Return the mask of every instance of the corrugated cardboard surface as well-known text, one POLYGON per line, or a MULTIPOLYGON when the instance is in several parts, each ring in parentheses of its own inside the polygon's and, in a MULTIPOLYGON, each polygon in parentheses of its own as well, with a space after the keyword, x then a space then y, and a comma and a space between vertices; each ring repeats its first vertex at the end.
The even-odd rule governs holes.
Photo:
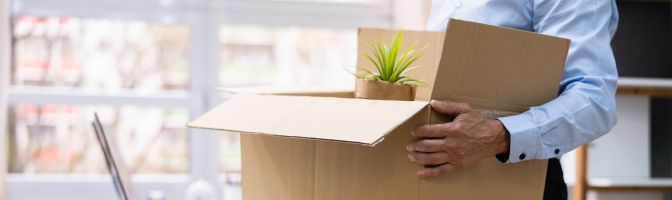
POLYGON ((440 66, 436 74, 436 80, 431 99, 451 100, 458 102, 465 102, 482 109, 501 110, 517 112, 524 112, 530 107, 544 104, 557 96, 570 41, 565 39, 561 39, 512 29, 496 27, 456 20, 450 20, 449 26, 441 57, 440 66))
MULTIPOLYGON (((421 180, 415 176, 416 166, 408 161, 404 146, 414 141, 409 132, 420 124, 446 122, 448 118, 430 111, 424 102, 378 101, 359 99, 274 96, 250 96, 242 95, 233 98, 191 123, 192 127, 260 133, 285 137, 274 137, 263 135, 243 135, 243 198, 247 200, 346 199, 374 200, 401 199, 425 200, 448 199, 542 199, 547 161, 529 161, 504 166, 493 158, 446 176, 421 180), (358 144, 376 144, 375 148, 358 144)), ((418 63, 423 66, 411 74, 426 81, 428 86, 418 88, 417 99, 434 99, 466 102, 477 108, 521 112, 529 107, 543 104, 556 96, 569 44, 568 40, 451 19, 444 39, 444 33, 420 32, 406 32, 406 45, 417 38, 421 48, 425 43, 430 46, 418 63)), ((390 39, 394 31, 361 29, 359 39, 366 40, 373 38, 390 39)), ((360 57, 358 67, 368 67, 360 57)))
POLYGON ((273 199, 282 200, 314 200, 315 161, 316 155, 315 147, 316 141, 275 137, 251 134, 241 134, 241 149, 243 153, 242 160, 242 177, 243 199, 248 200, 269 200, 273 199))
POLYGON ((361 200, 383 199, 388 200, 399 200, 416 199, 419 192, 419 179, 415 172, 417 166, 408 161, 407 153, 404 148, 413 138, 409 133, 414 128, 425 123, 428 119, 429 110, 425 109, 393 132, 374 148, 358 145, 333 142, 318 142, 317 151, 317 166, 315 184, 315 199, 326 200, 340 200, 344 199, 361 200))
MULTIPOLYGON (((557 95, 570 41, 563 39, 516 30, 450 19, 438 70, 431 95, 432 99, 446 100, 469 103, 473 107, 483 109, 522 112, 533 106, 537 106, 554 99, 557 95)), ((547 161, 528 161, 511 165, 504 165, 492 158, 481 162, 474 166, 446 176, 423 180, 419 199, 425 200, 454 199, 542 199, 547 161), (473 188, 488 188, 477 191, 473 188)), ((449 121, 449 117, 432 112, 431 119, 432 123, 441 123, 449 121)))
MULTIPOLYGON (((418 199, 420 179, 415 174, 416 165, 409 163, 404 146, 414 138, 409 134, 397 134, 393 133, 374 148, 357 144, 292 138, 273 137, 247 134, 242 135, 243 161, 242 165, 243 173, 243 200, 299 200, 303 199, 336 200, 369 200, 374 199, 397 200, 418 199)), ((394 131, 407 133, 415 127, 425 123, 428 119, 429 110, 426 108, 394 131)))
POLYGON ((466 199, 486 199, 509 200, 538 200, 542 199, 546 173, 547 161, 536 160, 507 165, 502 164, 494 158, 491 158, 480 162, 476 165, 445 176, 422 180, 421 186, 421 190, 419 199, 425 200, 466 199))
POLYGON ((286 96, 272 95, 236 95, 189 124, 192 127, 208 128, 222 130, 273 135, 278 136, 341 141, 372 145, 379 141, 386 135, 419 111, 428 105, 426 102, 402 101, 390 101, 321 97, 286 96))
POLYGON ((268 86, 266 87, 225 87, 217 88, 217 90, 229 93, 238 94, 269 94, 276 95, 299 96, 331 97, 352 98, 354 97, 354 93, 353 89, 336 88, 314 87, 278 87, 268 86))

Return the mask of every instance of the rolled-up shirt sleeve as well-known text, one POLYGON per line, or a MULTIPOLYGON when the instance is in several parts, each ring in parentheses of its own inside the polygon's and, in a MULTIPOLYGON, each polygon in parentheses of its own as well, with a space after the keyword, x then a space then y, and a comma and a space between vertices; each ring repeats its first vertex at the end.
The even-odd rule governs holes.
POLYGON ((543 105, 530 108, 527 112, 517 115, 499 118, 510 134, 510 149, 507 156, 498 156, 499 161, 513 163, 533 159, 546 159, 557 157, 581 145, 589 142, 607 133, 616 124, 615 101, 615 94, 618 76, 614 58, 610 43, 617 26, 618 14, 614 0, 535 0, 531 8, 533 9, 532 24, 535 32, 572 39, 567 61, 561 83, 559 97, 543 105))

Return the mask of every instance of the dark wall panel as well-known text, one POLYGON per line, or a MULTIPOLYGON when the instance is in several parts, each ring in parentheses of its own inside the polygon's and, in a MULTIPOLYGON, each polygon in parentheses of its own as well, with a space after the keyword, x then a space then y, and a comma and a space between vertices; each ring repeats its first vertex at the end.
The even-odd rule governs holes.
MULTIPOLYGON (((672 78, 672 2, 635 1, 618 1, 619 12, 620 16, 619 28, 613 40, 612 45, 616 59, 620 76, 660 78, 672 78)), ((672 98, 652 98, 650 106, 651 132, 651 144, 650 149, 651 163, 651 177, 672 177, 672 98)), ((672 200, 672 195, 666 193, 663 199, 672 200)))
POLYGON ((620 76, 672 78, 672 16, 669 2, 626 1, 618 1, 619 12, 620 16, 619 28, 612 42, 612 46, 615 54, 620 76))
POLYGON ((651 177, 672 177, 672 98, 652 98, 651 103, 651 135, 650 139, 651 145, 651 177))

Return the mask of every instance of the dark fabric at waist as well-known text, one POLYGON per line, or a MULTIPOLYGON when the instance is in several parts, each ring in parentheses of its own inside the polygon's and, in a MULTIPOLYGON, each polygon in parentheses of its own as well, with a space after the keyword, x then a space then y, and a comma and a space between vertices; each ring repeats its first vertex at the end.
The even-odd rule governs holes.
POLYGON ((561 165, 560 160, 555 158, 553 159, 549 159, 547 170, 543 200, 567 200, 567 187, 564 181, 563 173, 561 165))

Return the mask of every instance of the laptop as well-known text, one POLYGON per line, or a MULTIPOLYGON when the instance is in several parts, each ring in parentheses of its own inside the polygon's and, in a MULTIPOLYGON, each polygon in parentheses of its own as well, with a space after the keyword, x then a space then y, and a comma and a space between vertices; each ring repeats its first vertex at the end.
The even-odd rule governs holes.
POLYGON ((118 196, 121 200, 134 200, 130 186, 129 177, 128 172, 121 156, 117 149, 117 146, 112 136, 106 134, 101 124, 97 113, 95 113, 95 118, 92 124, 99 143, 104 155, 109 172, 112 177, 116 192, 118 196))

